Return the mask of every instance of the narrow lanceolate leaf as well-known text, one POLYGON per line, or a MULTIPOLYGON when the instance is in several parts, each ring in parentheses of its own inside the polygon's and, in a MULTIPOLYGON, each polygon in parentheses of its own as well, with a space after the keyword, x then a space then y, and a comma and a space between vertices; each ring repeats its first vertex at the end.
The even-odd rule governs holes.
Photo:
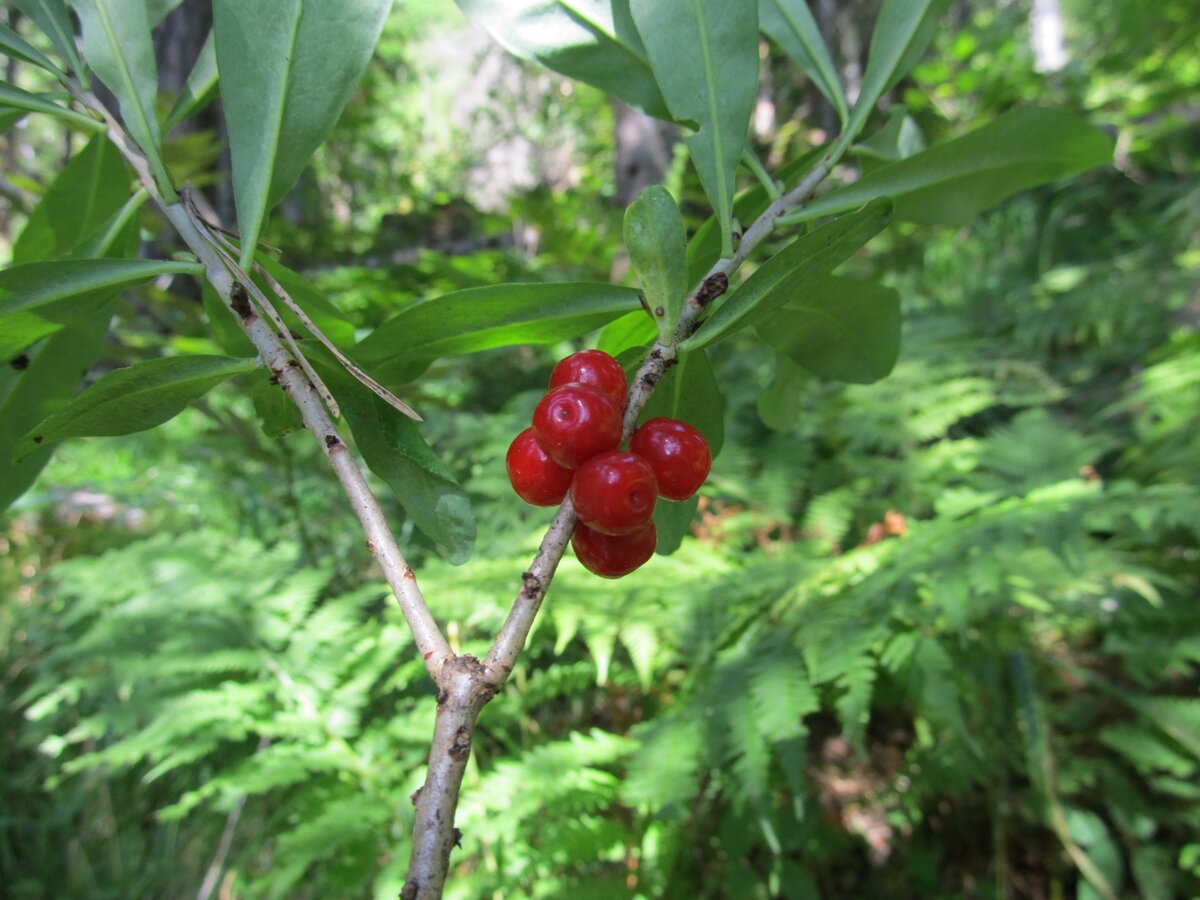
POLYGON ((857 212, 848 214, 811 233, 798 238, 764 264, 743 284, 723 299, 696 333, 680 345, 684 349, 697 349, 728 337, 743 327, 756 324, 771 312, 792 300, 800 298, 811 283, 827 275, 883 229, 891 219, 891 203, 885 199, 873 202, 857 212))
POLYGON ((840 122, 845 125, 848 115, 847 102, 824 40, 805 0, 759 0, 759 20, 761 29, 805 74, 836 109, 840 122))
POLYGON ((175 194, 161 158, 161 145, 156 109, 158 87, 157 70, 145 0, 71 0, 80 18, 85 58, 89 66, 118 99, 123 120, 131 135, 147 157, 159 188, 169 200, 175 194))
POLYGON ((673 198, 665 188, 655 185, 645 189, 626 211, 624 222, 624 241, 645 296, 646 302, 664 340, 673 334, 683 308, 687 290, 686 235, 681 214, 673 198))
POLYGON ((94 131, 98 131, 104 128, 103 123, 75 112, 48 99, 28 92, 5 82, 0 82, 0 108, 7 108, 49 114, 94 131))
POLYGON ((18 446, 15 455, 18 460, 43 445, 73 437, 123 435, 152 428, 174 417, 191 402, 230 377, 254 371, 259 366, 255 360, 203 355, 154 359, 112 372, 99 380, 65 407, 34 428, 18 446))
POLYGON ((28 263, 0 271, 0 360, 11 358, 33 342, 65 326, 89 317, 106 304, 118 290, 166 273, 202 274, 203 270, 198 264, 169 261, 149 261, 114 259, 91 259, 28 263))
MULTIPOLYGON (((32 19, 50 39, 71 70, 82 74, 81 67, 75 44, 74 31, 64 0, 12 0, 14 6, 32 19)), ((82 79, 86 87, 87 81, 82 79)))
POLYGON ((515 56, 538 63, 564 75, 592 85, 656 118, 668 119, 670 115, 646 56, 645 49, 629 15, 628 0, 496 0, 455 0, 461 10, 515 56))
POLYGON ((789 217, 793 222, 852 209, 872 199, 886 195, 894 200, 896 218, 922 223, 963 224, 984 209, 1017 192, 1068 177, 1111 162, 1113 144, 1108 137, 1079 118, 1063 112, 1035 107, 1017 109, 970 133, 882 167, 847 186, 834 191, 810 204, 797 216, 789 217))
MULTIPOLYGON (((67 403, 103 349, 114 302, 110 300, 91 315, 65 327, 0 366, 0 511, 7 507, 27 490, 52 455, 52 446, 42 446, 16 463, 12 458, 16 443, 31 429, 67 403)), ((55 178, 30 216, 12 251, 14 265, 68 255, 76 258, 109 252, 116 236, 110 224, 119 219, 125 204, 129 203, 128 176, 118 152, 103 134, 96 136, 55 178)))
POLYGON ((218 74, 214 35, 210 32, 176 101, 174 106, 163 123, 163 132, 167 133, 189 116, 203 108, 215 97, 218 80, 218 74))
POLYGON ((879 98, 915 66, 931 41, 939 20, 949 6, 951 0, 884 0, 873 32, 861 88, 845 132, 852 138, 859 133, 879 98))
POLYGON ((756 3, 725 0, 631 0, 630 7, 652 67, 673 118, 697 130, 685 139, 704 190, 722 226, 722 256, 731 255, 734 176, 745 142, 758 83, 758 28, 756 3))
POLYGON ((13 262, 17 264, 39 260, 47 260, 67 254, 118 211, 130 197, 129 176, 120 153, 104 134, 97 134, 60 172, 30 215, 13 248, 13 262))
POLYGON ((800 295, 764 318, 756 327, 760 337, 795 362, 818 376, 856 384, 871 384, 890 373, 898 357, 901 326, 899 294, 892 288, 852 278, 829 276, 808 285, 800 295))
POLYGON ((111 313, 111 303, 89 318, 63 329, 14 361, 7 361, 0 369, 0 511, 6 509, 30 487, 53 453, 52 446, 42 446, 24 456, 19 462, 13 461, 13 452, 20 438, 66 403, 99 355, 103 347, 111 313))
POLYGON ((234 188, 242 246, 242 266, 248 267, 268 212, 294 184, 314 152, 333 127, 371 57, 392 0, 279 0, 270 3, 239 0, 214 0, 214 30, 223 104, 232 158, 234 188))
POLYGON ((503 346, 551 343, 583 335, 640 306, 637 290, 603 283, 541 283, 498 285, 462 290, 409 307, 387 322, 357 346, 354 355, 380 382, 397 383, 417 376, 432 361, 443 356, 471 353, 503 346))
POLYGON ((59 77, 63 76, 62 71, 43 54, 10 28, 6 26, 0 25, 0 53, 23 60, 46 70, 59 77))
POLYGON ((344 370, 323 347, 308 345, 305 351, 334 393, 351 429, 358 448, 371 471, 386 483, 415 525, 440 548, 451 563, 460 564, 469 558, 475 541, 475 522, 468 497, 446 465, 425 441, 414 422, 373 394, 344 370))

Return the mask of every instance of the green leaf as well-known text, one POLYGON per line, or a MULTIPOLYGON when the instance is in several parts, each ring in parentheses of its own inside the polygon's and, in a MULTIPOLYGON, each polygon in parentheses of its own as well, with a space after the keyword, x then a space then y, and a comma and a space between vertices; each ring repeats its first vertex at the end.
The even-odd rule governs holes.
POLYGON ((516 0, 455 0, 463 13, 486 30, 508 51, 519 58, 538 63, 564 75, 592 85, 632 106, 660 119, 669 119, 670 115, 629 14, 629 0, 516 0))
POLYGON ((835 108, 840 122, 845 124, 848 116, 847 102, 834 66, 818 27, 809 10, 806 0, 759 0, 759 21, 761 30, 798 66, 835 108))
POLYGON ((787 354, 776 353, 775 375, 773 382, 759 394, 756 406, 760 418, 765 425, 773 431, 788 432, 800 422, 801 406, 799 402, 801 395, 800 390, 810 377, 806 371, 795 364, 787 354))
POLYGON ((85 116, 42 97, 30 93, 5 82, 0 82, 0 107, 43 113, 55 116, 92 131, 100 131, 104 129, 103 123, 85 116))
POLYGON ((73 437, 123 435, 152 428, 174 417, 190 402, 230 377, 254 371, 258 366, 257 361, 217 356, 196 355, 154 359, 109 373, 81 394, 63 409, 46 419, 18 444, 15 455, 19 459, 36 450, 39 446, 73 437))
POLYGON ((723 256, 732 255, 732 220, 736 170, 743 150, 757 90, 759 69, 757 7, 755 3, 724 0, 631 0, 630 8, 672 117, 698 130, 685 139, 702 184, 721 226, 723 256))
MULTIPOLYGON (((48 37, 65 60, 72 71, 83 74, 75 44, 74 31, 64 0, 12 0, 12 4, 32 19, 48 37)), ((85 88, 88 83, 84 80, 85 88)))
POLYGON ((898 219, 923 223, 964 224, 980 211, 1021 190, 1065 178, 1111 162, 1112 144, 1109 138, 1080 119, 1065 112, 1031 107, 1015 110, 962 137, 936 145, 920 153, 882 167, 847 186, 834 191, 810 204, 799 214, 788 219, 798 221, 847 210, 880 196, 892 196, 898 219))
POLYGON ((303 427, 303 421, 298 408, 275 379, 264 370, 256 374, 250 394, 255 411, 260 421, 260 426, 268 438, 275 439, 293 431, 300 431, 303 427))
POLYGON ((747 325, 754 324, 769 313, 800 294, 812 282, 827 275, 883 229, 891 219, 891 202, 878 199, 862 209, 835 220, 815 231, 798 238, 765 263, 739 287, 721 299, 697 332, 681 344, 682 349, 696 349, 726 338, 747 325))
POLYGON ((202 273, 202 267, 193 263, 113 259, 94 259, 28 263, 0 271, 0 359, 11 357, 41 337, 93 315, 120 289, 166 273, 202 273))
POLYGON ((163 123, 162 129, 164 133, 168 133, 189 116, 203 108, 215 97, 218 78, 214 33, 210 31, 199 53, 191 71, 173 107, 163 123))
POLYGON ((885 126, 866 140, 854 145, 851 151, 860 157, 880 160, 893 161, 907 158, 925 150, 926 144, 920 129, 903 106, 895 106, 889 112, 889 119, 885 126))
POLYGON ((145 189, 140 189, 129 197, 119 209, 89 232, 83 240, 71 250, 69 256, 80 259, 110 256, 127 258, 135 256, 139 247, 140 239, 136 214, 149 197, 145 189))
POLYGON ((0 24, 0 53, 23 60, 44 69, 61 78, 64 74, 59 68, 43 54, 10 28, 0 24))
POLYGON ((85 59, 89 66, 118 99, 122 118, 131 135, 146 156, 158 186, 168 200, 174 198, 174 190, 161 158, 161 144, 156 109, 158 81, 154 50, 145 0, 71 0, 80 18, 85 59))
POLYGON ((717 457, 723 445, 724 437, 724 406, 721 392, 706 351, 692 351, 679 354, 677 364, 669 368, 651 396, 641 416, 641 421, 662 416, 678 419, 691 425, 702 433, 709 445, 713 458, 717 457))
POLYGON ((269 3, 247 3, 242 0, 214 0, 216 54, 232 160, 234 189, 242 244, 242 266, 248 267, 268 212, 292 186, 336 122, 371 57, 392 0, 361 0, 350 5, 338 0, 281 0, 269 3))
POLYGON ((5 133, 25 116, 25 111, 20 109, 0 109, 0 135, 5 133))
POLYGON ((112 305, 77 324, 63 329, 29 352, 16 368, 6 363, 0 371, 0 512, 8 507, 30 487, 53 453, 53 447, 39 447, 19 462, 13 462, 13 452, 20 438, 63 405, 78 386, 103 349, 112 305))
POLYGON ((851 139, 859 133, 878 100, 915 66, 931 41, 939 20, 950 4, 950 0, 884 0, 873 32, 861 88, 844 134, 851 139))
POLYGON ((687 291, 686 238, 682 216, 672 196, 665 188, 655 185, 646 188, 627 210, 624 219, 624 239, 631 261, 640 281, 647 304, 653 312, 662 338, 667 339, 673 334, 682 312, 687 291))
POLYGON ((399 382, 418 376, 431 361, 443 356, 469 353, 516 344, 545 344, 576 337, 591 331, 622 314, 640 307, 637 290, 603 283, 539 283, 486 286, 458 291, 409 307, 379 327, 356 347, 355 358, 370 367, 373 375, 386 382, 399 382))
POLYGON ((602 329, 596 340, 596 348, 616 357, 631 349, 647 346, 654 341, 657 333, 653 319, 641 308, 613 320, 602 329))
POLYGON ((371 471, 385 482, 416 526, 438 546, 452 564, 461 564, 469 558, 475 541, 475 522, 468 497, 446 465, 425 441, 414 422, 377 397, 344 370, 323 347, 310 341, 305 347, 306 356, 318 367, 321 376, 334 394, 351 429, 358 448, 371 471))
POLYGON ((682 544, 682 540, 688 533, 698 507, 699 498, 697 494, 686 501, 678 502, 662 499, 657 500, 653 515, 657 537, 655 552, 661 555, 670 555, 677 551, 682 544))
POLYGON ((31 214, 13 249, 13 261, 18 264, 36 260, 47 260, 67 254, 120 210, 130 196, 129 175, 121 155, 104 134, 98 134, 62 169, 31 214))
POLYGON ((759 337, 817 376, 857 384, 871 384, 890 373, 898 357, 901 325, 899 294, 892 288, 853 278, 830 276, 805 286, 801 295, 764 318, 757 326, 759 337))

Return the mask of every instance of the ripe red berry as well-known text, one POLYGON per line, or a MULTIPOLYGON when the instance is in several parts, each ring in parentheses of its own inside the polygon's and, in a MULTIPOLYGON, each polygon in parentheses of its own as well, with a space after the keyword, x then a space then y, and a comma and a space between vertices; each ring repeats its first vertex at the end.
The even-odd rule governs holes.
POLYGON ((617 360, 607 353, 597 350, 585 350, 573 354, 560 361, 553 369, 550 380, 550 388, 553 389, 569 383, 578 383, 587 385, 606 395, 617 407, 620 412, 624 409, 628 387, 625 373, 617 360))
POLYGON ((538 404, 533 415, 533 427, 542 446, 553 461, 564 467, 574 469, 593 456, 618 446, 621 439, 622 426, 621 413, 605 395, 590 387, 579 384, 568 384, 551 390, 538 404))
POLYGON ((577 470, 571 485, 571 498, 580 521, 595 531, 611 535, 627 534, 640 528, 650 519, 657 499, 658 489, 653 469, 643 458, 629 451, 614 450, 592 457, 577 470))
POLYGON ((600 533, 581 523, 576 526, 572 539, 572 547, 580 563, 591 572, 605 578, 618 578, 631 572, 645 563, 653 555, 657 538, 654 522, 649 520, 642 528, 628 534, 614 536, 600 533))
POLYGON ((528 427, 514 439, 507 452, 506 465, 510 481, 517 494, 525 501, 536 506, 553 506, 562 502, 571 484, 573 472, 560 466, 551 459, 538 441, 533 429, 528 427))
POLYGON ((711 467, 711 453, 705 438, 692 426, 674 419, 659 417, 646 422, 634 433, 629 448, 649 463, 657 478, 660 497, 677 501, 689 499, 706 479, 711 467))

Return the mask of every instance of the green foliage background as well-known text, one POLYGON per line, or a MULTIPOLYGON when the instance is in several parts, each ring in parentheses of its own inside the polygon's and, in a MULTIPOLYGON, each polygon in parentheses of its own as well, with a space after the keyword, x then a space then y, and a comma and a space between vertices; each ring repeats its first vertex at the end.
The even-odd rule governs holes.
MULTIPOLYGON (((1033 73, 1021 4, 962 6, 963 29, 941 34, 902 97, 925 133, 939 137, 1032 98, 1086 111, 1118 133, 1119 167, 1017 197, 960 229, 896 225, 848 267, 898 290, 905 318, 902 357, 890 378, 870 386, 835 385, 735 338, 709 352, 726 397, 725 442, 681 550, 616 583, 598 582, 568 558, 509 686, 484 712, 466 780, 449 897, 1082 897, 1182 897, 1200 894, 1200 342, 1200 188, 1196 176, 1197 4, 1064 3, 1074 62, 1050 78, 1033 73)), ((0 531, 0 885, 11 898, 193 896, 230 834, 221 888, 234 897, 386 897, 398 893, 434 708, 428 679, 317 450, 303 433, 264 438, 249 391, 227 386, 154 432, 64 445, 0 531)), ((569 135, 577 166, 572 190, 540 185, 518 195, 507 216, 470 213, 473 253, 412 249, 400 263, 354 266, 347 258, 390 253, 385 215, 422 234, 441 221, 472 165, 457 135, 427 131, 417 85, 436 68, 414 48, 439 22, 412 2, 394 11, 360 96, 298 190, 301 222, 276 221, 266 234, 361 327, 376 326, 402 303, 478 284, 567 277, 606 280, 620 248, 620 211, 611 206, 612 118, 600 94, 529 69, 514 78, 551 84, 532 107, 511 93, 495 102, 537 137, 569 135), (541 232, 539 253, 487 242, 512 226, 541 232)), ((469 566, 449 566, 395 506, 389 510, 434 609, 460 651, 482 653, 502 619, 549 517, 516 502, 505 480, 503 452, 529 417, 561 346, 497 350, 432 365, 406 398, 427 415, 426 433, 472 498, 479 536, 469 566)), ((202 353, 208 341, 199 303, 156 286, 125 302, 101 365, 120 365, 155 340, 202 353)), ((761 148, 766 156, 807 146, 791 115, 813 99, 778 63, 781 125, 761 148)), ((671 176, 692 213, 703 195, 682 167, 671 176)))

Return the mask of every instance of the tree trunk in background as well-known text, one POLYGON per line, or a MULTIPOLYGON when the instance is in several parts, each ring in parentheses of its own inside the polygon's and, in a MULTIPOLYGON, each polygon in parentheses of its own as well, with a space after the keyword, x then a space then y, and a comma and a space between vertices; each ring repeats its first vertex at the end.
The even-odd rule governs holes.
POLYGON ((622 208, 628 206, 646 186, 661 183, 673 157, 673 148, 678 139, 678 131, 674 126, 651 117, 618 101, 614 101, 614 116, 616 163, 616 183, 615 202, 622 208))
POLYGON ((1057 72, 1066 66, 1068 59, 1065 44, 1065 33, 1059 0, 1033 0, 1031 15, 1031 41, 1035 62, 1035 70, 1041 73, 1057 72))

